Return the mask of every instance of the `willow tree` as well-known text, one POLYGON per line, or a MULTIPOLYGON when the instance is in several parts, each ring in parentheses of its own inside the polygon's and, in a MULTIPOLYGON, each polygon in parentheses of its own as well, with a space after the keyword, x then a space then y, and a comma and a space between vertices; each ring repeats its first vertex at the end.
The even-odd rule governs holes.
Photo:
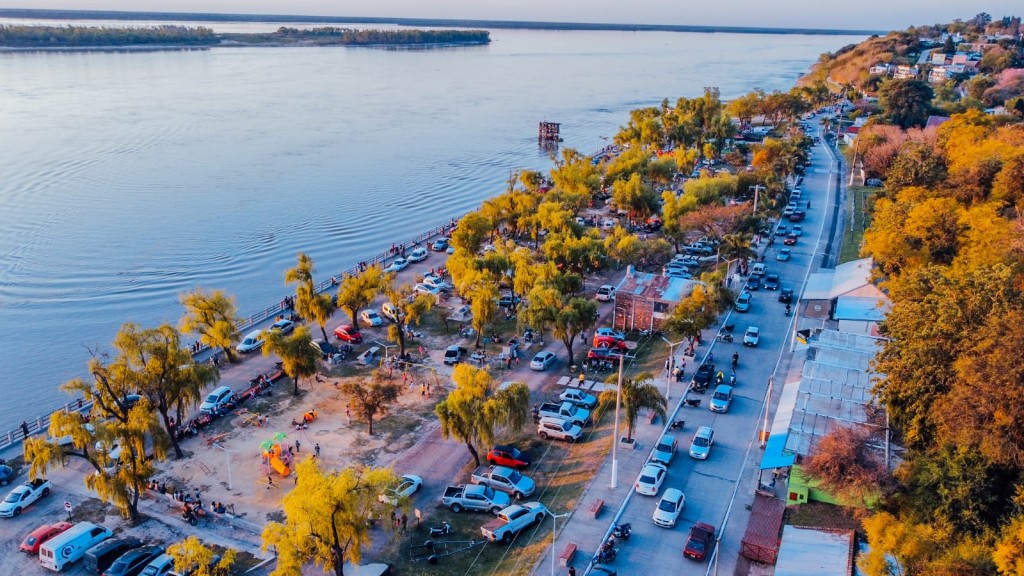
POLYGON ((497 427, 507 427, 514 430, 521 430, 530 416, 530 402, 529 389, 525 384, 518 382, 488 397, 488 392, 492 382, 488 371, 465 364, 457 364, 452 377, 456 387, 435 409, 440 421, 443 438, 454 438, 464 443, 478 466, 481 462, 477 446, 493 444, 497 427))
MULTIPOLYGON (((667 400, 653 383, 653 375, 649 372, 641 372, 632 378, 623 380, 621 387, 621 407, 627 430, 627 440, 631 440, 640 411, 645 408, 652 410, 664 421, 666 417, 667 400)), ((601 393, 598 399, 598 405, 595 411, 595 420, 599 419, 609 409, 614 409, 616 403, 617 389, 611 388, 601 393)), ((608 383, 615 383, 618 375, 613 375, 608 378, 608 383)))
POLYGON ((234 298, 219 290, 208 291, 198 288, 193 291, 182 295, 180 301, 186 310, 186 315, 180 319, 180 328, 183 332, 199 334, 199 341, 210 347, 223 349, 229 362, 235 362, 233 346, 238 340, 238 329, 239 319, 234 298))
POLYGON ((317 372, 317 362, 321 357, 320 352, 313 347, 311 334, 305 326, 298 326, 291 334, 287 335, 274 330, 265 333, 265 343, 262 349, 262 355, 267 356, 275 354, 282 359, 282 369, 292 379, 294 387, 293 394, 298 396, 299 390, 299 379, 303 377, 313 377, 317 372))
POLYGON ((196 536, 192 535, 179 542, 171 545, 167 548, 167 554, 174 559, 174 570, 180 574, 188 574, 192 576, 228 576, 233 573, 232 568, 236 559, 237 553, 234 549, 228 549, 220 556, 218 561, 214 562, 217 557, 212 549, 203 544, 196 536))
POLYGON ((219 371, 210 364, 194 362, 189 352, 183 348, 179 332, 167 323, 153 329, 144 329, 133 323, 124 324, 116 337, 115 345, 123 354, 129 367, 139 375, 138 389, 149 399, 150 404, 160 416, 177 459, 182 458, 184 454, 174 433, 171 415, 172 411, 180 424, 191 408, 200 403, 205 387, 219 380, 219 371))
POLYGON ((367 421, 368 427, 368 434, 372 436, 374 419, 378 414, 382 414, 386 411, 388 406, 397 401, 402 392, 402 386, 383 378, 379 374, 375 374, 373 380, 361 379, 349 379, 341 386, 341 391, 348 396, 348 406, 367 421))
POLYGON ((300 480, 295 488, 282 499, 284 522, 269 522, 262 532, 262 547, 264 551, 274 549, 277 556, 275 569, 271 572, 271 576, 290 576, 301 573, 306 564, 310 562, 337 576, 343 576, 346 559, 357 565, 362 560, 362 551, 371 545, 373 533, 367 520, 372 517, 380 506, 377 496, 398 482, 390 468, 348 468, 338 471, 328 471, 321 469, 316 458, 306 458, 299 461, 295 471, 300 480))
POLYGON ((285 271, 285 285, 297 284, 295 308, 298 315, 308 322, 314 322, 320 326, 324 340, 329 340, 325 328, 336 307, 334 298, 329 293, 317 293, 313 276, 316 267, 311 257, 301 251, 297 256, 297 265, 285 271))
POLYGON ((350 318, 353 326, 358 327, 358 314, 361 309, 369 305, 381 291, 386 281, 386 275, 380 266, 376 265, 367 268, 359 274, 353 275, 345 274, 340 283, 336 300, 338 307, 346 311, 350 318))
POLYGON ((404 358, 406 354, 406 339, 407 327, 411 324, 419 325, 424 314, 433 308, 437 298, 429 294, 410 295, 410 288, 406 285, 395 287, 392 279, 389 279, 383 291, 386 298, 395 311, 394 323, 389 326, 388 331, 389 340, 399 344, 399 357, 404 358))
POLYGON ((44 477, 52 466, 65 464, 67 457, 83 458, 92 466, 96 473, 84 475, 84 484, 102 500, 114 504, 133 524, 139 520, 138 500, 156 470, 153 459, 162 460, 166 457, 167 435, 158 420, 147 397, 133 396, 146 375, 134 369, 127 353, 119 348, 124 342, 115 340, 116 357, 107 364, 95 357, 88 362, 92 383, 78 377, 63 384, 60 389, 74 396, 81 396, 92 405, 88 423, 81 412, 56 411, 51 415, 50 438, 27 438, 24 448, 26 462, 30 463, 29 475, 33 478, 44 477))

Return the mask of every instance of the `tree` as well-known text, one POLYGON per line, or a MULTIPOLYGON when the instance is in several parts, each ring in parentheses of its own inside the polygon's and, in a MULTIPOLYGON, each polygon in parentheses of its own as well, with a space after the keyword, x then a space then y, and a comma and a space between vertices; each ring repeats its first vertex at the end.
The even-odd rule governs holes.
POLYGON ((347 559, 356 564, 362 560, 362 550, 372 545, 372 533, 369 521, 379 507, 378 496, 397 481, 392 470, 383 468, 347 469, 336 471, 322 471, 316 458, 306 458, 299 461, 295 471, 300 480, 296 487, 281 500, 285 522, 270 522, 265 526, 262 536, 264 551, 274 548, 277 555, 277 562, 271 576, 289 576, 300 573, 309 561, 338 576, 344 576, 344 565, 347 559))
POLYGON ((387 300, 397 312, 395 322, 389 326, 388 331, 389 340, 399 344, 399 357, 403 359, 406 355, 406 337, 407 327, 411 323, 419 326, 424 314, 433 308, 437 298, 428 294, 409 295, 410 290, 407 285, 396 288, 393 283, 393 279, 389 278, 388 282, 384 289, 384 293, 387 300))
POLYGON ((176 420, 180 425, 190 408, 200 403, 204 389, 210 384, 219 380, 219 371, 210 364, 194 362, 190 353, 183 348, 178 330, 166 323, 154 329, 142 329, 135 323, 124 324, 115 339, 115 347, 122 352, 129 367, 139 375, 138 388, 148 399, 150 404, 160 416, 177 458, 182 458, 184 454, 174 433, 175 429, 170 414, 173 409, 176 420))
POLYGON ((355 409, 356 413, 366 419, 368 426, 368 434, 373 436, 373 420, 376 415, 386 413, 387 407, 397 401, 402 391, 401 385, 385 381, 376 376, 371 382, 364 379, 348 380, 341 386, 341 391, 349 397, 349 406, 355 409))
MULTIPOLYGON (((667 401, 661 393, 653 383, 653 375, 648 372, 641 372, 633 378, 623 380, 621 387, 621 407, 627 430, 627 440, 632 440, 632 436, 641 409, 651 409, 664 421, 666 417, 667 401)), ((600 394, 597 408, 595 412, 595 419, 600 419, 607 410, 614 410, 616 403, 617 389, 607 389, 600 394)), ((608 383, 614 383, 617 376, 613 375, 608 378, 608 383)))
POLYGON ((945 540, 938 531, 929 526, 910 522, 886 512, 881 512, 862 520, 869 544, 869 551, 859 559, 858 566, 869 576, 909 576, 929 573, 927 567, 938 554, 945 540))
POLYGON ((452 378, 457 387, 441 402, 434 408, 439 418, 443 437, 456 439, 464 443, 478 466, 481 462, 477 445, 491 445, 495 438, 495 429, 501 425, 514 430, 520 430, 530 416, 530 402, 529 389, 525 384, 518 382, 488 397, 492 377, 485 371, 465 364, 456 364, 452 378))
POLYGON ((346 311, 350 318, 353 326, 358 327, 358 314, 360 310, 370 304, 382 289, 386 281, 386 276, 381 267, 377 265, 368 267, 357 275, 344 274, 340 284, 336 300, 338 307, 346 311))
POLYGON ((1002 529, 993 553, 993 560, 1000 574, 1004 576, 1019 576, 1024 575, 1024 517, 1018 512, 1002 529))
POLYGON ((268 358, 271 354, 275 354, 282 359, 282 369, 293 381, 293 394, 297 396, 299 392, 299 379, 303 377, 313 377, 317 372, 317 363, 321 357, 320 353, 312 346, 312 338, 308 329, 304 326, 297 326, 293 332, 287 335, 275 330, 267 331, 264 335, 266 341, 262 348, 262 355, 268 358))
MULTIPOLYGON (((150 452, 156 460, 162 460, 166 457, 167 437, 145 395, 137 401, 131 399, 143 376, 133 369, 125 350, 119 350, 114 359, 107 364, 94 356, 88 364, 93 383, 77 378, 63 384, 60 389, 74 396, 83 396, 86 402, 93 402, 88 423, 81 412, 56 411, 51 415, 50 434, 52 438, 70 437, 70 444, 63 445, 43 438, 27 438, 24 446, 25 460, 30 463, 29 476, 33 478, 45 476, 51 466, 64 463, 68 456, 82 458, 92 466, 96 473, 83 475, 84 484, 102 500, 114 504, 133 524, 139 520, 138 503, 140 495, 156 471, 153 460, 146 455, 150 452), (116 460, 110 456, 115 445, 121 448, 116 460), (104 451, 96 449, 97 445, 107 447, 104 451)), ((115 339, 115 350, 122 343, 115 339)))
POLYGON ((640 174, 633 173, 626 181, 620 180, 615 182, 612 187, 613 192, 612 199, 617 208, 628 211, 631 222, 645 219, 655 213, 658 208, 658 199, 651 187, 643 183, 640 174))
POLYGON ((820 482, 830 492, 852 503, 859 503, 865 506, 869 505, 869 499, 881 496, 893 485, 893 479, 882 459, 871 445, 871 436, 864 428, 839 426, 831 430, 817 442, 803 467, 808 476, 820 482))
POLYGON ((167 549, 167 554, 174 558, 174 570, 181 575, 187 573, 191 576, 229 576, 232 572, 232 567, 236 559, 237 553, 234 549, 227 549, 217 563, 213 563, 215 556, 213 550, 204 545, 196 536, 190 535, 184 540, 171 545, 167 549))
POLYGON ((472 315, 472 325, 476 333, 476 347, 480 347, 480 342, 485 326, 495 318, 498 309, 497 302, 499 295, 496 283, 490 275, 482 275, 467 289, 463 291, 465 298, 469 299, 472 315))
POLYGON ((321 329, 324 341, 329 339, 325 329, 326 324, 330 319, 335 309, 335 301, 329 294, 316 292, 313 276, 316 267, 311 257, 301 251, 297 256, 298 261, 296 266, 285 271, 285 285, 297 284, 295 309, 297 314, 306 321, 317 323, 321 329))
POLYGON ((726 302, 720 289, 721 275, 715 274, 702 279, 702 283, 695 286, 692 292, 677 304, 663 325, 663 329, 672 334, 687 338, 692 342, 699 333, 715 323, 720 312, 724 310, 726 302))
POLYGON ((238 341, 238 325, 239 321, 235 300, 219 289, 208 292, 199 288, 181 296, 180 300, 186 311, 186 315, 180 319, 180 327, 183 332, 199 334, 202 343, 212 348, 222 348, 229 362, 235 362, 233 345, 238 341))
POLYGON ((553 315, 552 326, 555 337, 562 341, 566 348, 569 364, 575 364, 573 350, 573 342, 580 333, 594 326, 597 315, 597 304, 594 300, 587 298, 572 298, 557 309, 553 315))
POLYGON ((879 91, 879 103, 888 121, 904 129, 915 126, 920 127, 925 125, 930 111, 931 102, 934 96, 931 87, 925 82, 915 79, 895 79, 884 83, 879 91))

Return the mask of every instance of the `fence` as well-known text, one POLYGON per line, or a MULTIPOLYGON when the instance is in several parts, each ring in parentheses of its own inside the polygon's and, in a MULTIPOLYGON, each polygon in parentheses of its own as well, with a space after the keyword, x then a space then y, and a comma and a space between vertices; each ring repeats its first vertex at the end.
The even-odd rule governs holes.
MULTIPOLYGON (((28 435, 33 435, 37 433, 45 433, 48 429, 52 414, 59 411, 69 412, 76 411, 88 412, 93 404, 82 399, 78 399, 68 403, 61 407, 46 414, 33 419, 24 421, 24 428, 27 428, 28 435)), ((17 443, 25 441, 26 435, 25 430, 21 426, 0 436, 0 453, 2 453, 17 443)))

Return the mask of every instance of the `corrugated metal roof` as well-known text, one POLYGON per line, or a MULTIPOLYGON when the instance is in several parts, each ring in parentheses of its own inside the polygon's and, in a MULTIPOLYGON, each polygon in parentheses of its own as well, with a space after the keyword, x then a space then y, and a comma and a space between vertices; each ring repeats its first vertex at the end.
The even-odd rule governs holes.
POLYGON ((834 271, 822 272, 810 274, 803 293, 801 297, 802 300, 829 300, 831 297, 834 271))
POLYGON ((785 526, 774 572, 774 576, 850 576, 853 564, 853 531, 831 531, 785 526))
POLYGON ((632 294, 650 300, 656 300, 670 302, 678 302, 690 294, 699 281, 672 278, 658 274, 634 272, 625 275, 616 288, 616 294, 632 294))
POLYGON ((865 285, 870 283, 871 272, 873 265, 873 258, 865 258, 845 263, 840 265, 835 268, 833 276, 830 297, 835 298, 852 291, 865 285))
POLYGON ((833 316, 835 320, 871 321, 878 322, 884 320, 886 314, 892 303, 887 299, 883 298, 858 297, 844 296, 837 299, 837 303, 833 316))

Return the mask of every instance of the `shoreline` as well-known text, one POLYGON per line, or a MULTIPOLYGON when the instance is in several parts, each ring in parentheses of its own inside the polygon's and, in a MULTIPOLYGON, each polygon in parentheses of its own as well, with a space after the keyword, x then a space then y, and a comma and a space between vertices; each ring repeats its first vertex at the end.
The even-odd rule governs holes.
POLYGON ((217 48, 362 48, 396 50, 423 50, 486 46, 485 42, 463 43, 414 44, 323 44, 308 42, 283 43, 277 42, 245 42, 234 40, 227 40, 216 44, 202 45, 129 45, 119 46, 115 45, 95 46, 28 46, 24 47, 0 46, 0 53, 49 52, 99 52, 103 53, 126 52, 189 51, 206 51, 217 48))

